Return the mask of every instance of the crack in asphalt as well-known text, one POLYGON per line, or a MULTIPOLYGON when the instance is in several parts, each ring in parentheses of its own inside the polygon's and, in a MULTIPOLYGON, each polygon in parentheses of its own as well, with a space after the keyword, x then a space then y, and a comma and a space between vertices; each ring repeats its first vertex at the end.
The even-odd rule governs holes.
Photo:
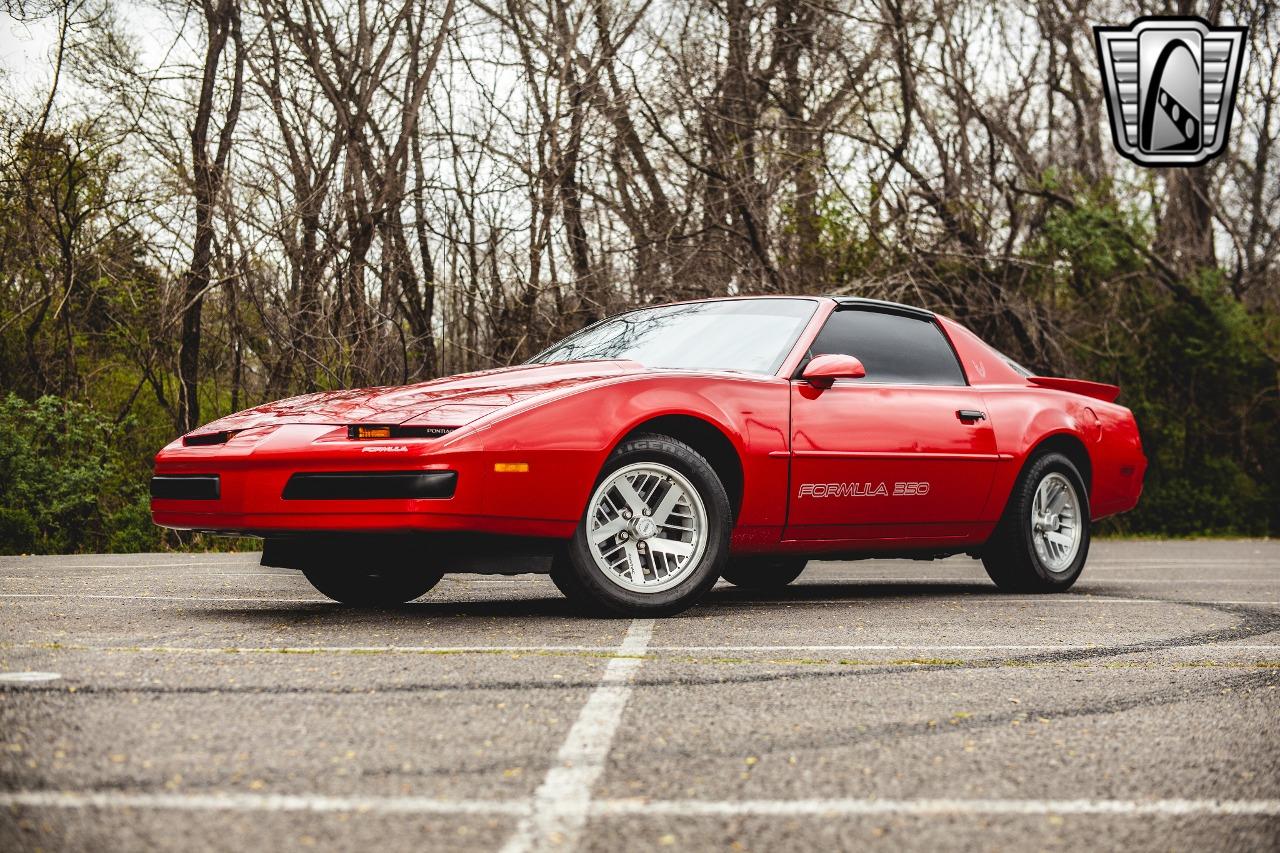
MULTIPOLYGON (((632 682, 635 688, 708 686, 820 680, 898 674, 1074 663, 1173 648, 1191 648, 1208 644, 1220 644, 1280 632, 1280 613, 1238 605, 1219 604, 1188 600, 1152 598, 1148 600, 1218 611, 1238 618, 1238 624, 1197 633, 1116 645, 1042 652, 1036 654, 978 660, 889 664, 859 663, 859 669, 796 671, 721 676, 671 677, 638 677, 632 682)), ((261 694, 266 695, 374 695, 378 693, 591 689, 597 682, 591 679, 472 681, 453 684, 425 683, 394 684, 360 688, 233 685, 215 686, 115 685, 78 685, 68 678, 58 685, 0 685, 0 693, 43 693, 89 695, 142 694, 167 695, 261 694)), ((766 659, 757 663, 776 666, 788 664, 766 659)), ((591 654, 592 659, 608 660, 608 654, 591 654)), ((647 656, 651 662, 664 662, 662 656, 647 656)), ((743 665, 757 662, 741 658, 743 665)))
MULTIPOLYGON (((1247 691, 1280 687, 1280 674, 1273 672, 1257 672, 1196 685, 1177 685, 1168 690, 1110 698, 1105 701, 1083 705, 1027 708, 1000 714, 980 714, 941 721, 896 721, 872 725, 858 724, 842 727, 816 739, 812 732, 786 739, 775 735, 768 749, 759 750, 760 756, 820 752, 830 748, 872 744, 883 741, 964 733, 1011 727, 1015 720, 1029 727, 1038 727, 1037 719, 1043 718, 1051 722, 1084 717, 1111 715, 1133 710, 1171 705, 1229 691, 1247 691)), ((501 761, 479 762, 464 768, 450 762, 448 772, 484 778, 509 766, 511 758, 506 755, 501 761)), ((399 766, 363 769, 359 777, 374 778, 391 775, 429 777, 438 771, 418 766, 407 772, 399 766)), ((719 748, 702 742, 697 753, 701 757, 738 758, 741 750, 719 748)), ((123 790, 163 790, 136 780, 108 782, 107 787, 123 790)), ((686 756, 689 751, 676 747, 657 747, 646 745, 646 756, 686 756)))
MULTIPOLYGON (((1189 682, 1180 681, 1155 690, 1116 696, 1086 703, 1012 708, 1005 712, 977 714, 929 721, 893 721, 875 724, 849 724, 817 734, 778 732, 760 755, 807 753, 841 747, 873 745, 880 742, 952 734, 973 734, 1018 724, 1040 731, 1039 718, 1053 721, 1118 714, 1137 709, 1167 706, 1229 691, 1273 690, 1280 686, 1280 671, 1269 670, 1189 682)), ((639 677, 632 683, 635 691, 665 688, 783 683, 814 683, 836 679, 902 676, 1019 666, 1065 665, 1166 649, 1186 648, 1244 640, 1280 631, 1280 613, 1251 607, 1190 600, 1151 598, 1155 601, 1223 613, 1237 621, 1233 625, 1182 635, 1138 642, 959 662, 880 665, 859 663, 858 669, 807 669, 722 675, 639 677)), ((259 696, 331 695, 376 697, 387 694, 443 694, 475 692, 592 690, 597 684, 597 679, 487 680, 451 684, 429 683, 397 684, 358 688, 338 687, 262 686, 77 685, 73 682, 56 685, 2 685, 0 694, 44 694, 62 697, 140 695, 158 700, 166 696, 198 695, 259 696)), ((700 757, 736 758, 739 751, 704 742, 699 745, 700 757)), ((508 761, 480 762, 466 769, 467 775, 485 775, 502 769, 508 761)), ((687 749, 649 744, 645 749, 650 756, 681 756, 687 749)), ((789 666, 785 661, 741 659, 743 665, 789 666)), ((397 768, 371 768, 370 777, 398 773, 397 768)), ((108 784, 112 787, 135 789, 141 779, 108 784)), ((650 663, 682 662, 671 658, 649 656, 650 663)), ((427 768, 415 768, 419 775, 431 773, 427 768)))

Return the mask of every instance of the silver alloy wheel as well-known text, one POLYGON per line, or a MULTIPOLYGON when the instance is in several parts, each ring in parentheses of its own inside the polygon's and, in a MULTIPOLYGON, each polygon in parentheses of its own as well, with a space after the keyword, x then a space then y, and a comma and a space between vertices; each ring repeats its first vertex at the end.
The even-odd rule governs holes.
POLYGON ((1030 523, 1033 545, 1042 563, 1053 573, 1063 572, 1070 568, 1079 550, 1082 536, 1082 521, 1080 517, 1080 504, 1075 487, 1063 473, 1051 472, 1040 480, 1033 500, 1030 523))
POLYGON ((587 544, 597 566, 609 581, 627 590, 644 593, 657 593, 679 584, 696 569, 705 551, 708 526, 707 515, 703 500, 691 482, 676 470, 657 462, 640 462, 615 470, 593 493, 587 509, 587 544))

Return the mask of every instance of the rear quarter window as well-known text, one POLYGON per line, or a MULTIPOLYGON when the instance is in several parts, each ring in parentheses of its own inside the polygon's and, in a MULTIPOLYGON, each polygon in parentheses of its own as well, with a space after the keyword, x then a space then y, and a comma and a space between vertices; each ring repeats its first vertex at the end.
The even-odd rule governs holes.
POLYGON ((967 383, 953 349, 933 320, 874 310, 844 309, 832 314, 811 346, 811 355, 834 354, 852 355, 863 363, 867 374, 859 383, 963 386, 967 383))

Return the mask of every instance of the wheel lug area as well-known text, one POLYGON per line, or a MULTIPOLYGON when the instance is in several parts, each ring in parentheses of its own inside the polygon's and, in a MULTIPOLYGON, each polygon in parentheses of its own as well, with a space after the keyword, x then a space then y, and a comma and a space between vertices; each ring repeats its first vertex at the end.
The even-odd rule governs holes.
POLYGON ((630 535, 638 541, 643 541, 655 537, 659 531, 657 526, 652 519, 646 516, 641 516, 632 520, 628 528, 630 535))
POLYGON ((599 486, 589 509, 596 533, 588 543, 595 562, 608 579, 626 588, 646 592, 666 589, 679 582, 697 562, 691 559, 701 553, 708 519, 699 493, 687 482, 659 463, 638 463, 615 473, 614 479, 599 486), (660 521, 658 508, 664 508, 660 521))

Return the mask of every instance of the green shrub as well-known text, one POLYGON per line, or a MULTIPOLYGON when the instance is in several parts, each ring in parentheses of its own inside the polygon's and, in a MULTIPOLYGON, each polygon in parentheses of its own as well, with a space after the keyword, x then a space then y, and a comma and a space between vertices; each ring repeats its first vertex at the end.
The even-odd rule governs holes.
POLYGON ((147 490, 148 455, 131 440, 132 420, 117 423, 85 404, 45 395, 31 403, 11 393, 0 402, 0 553, 103 551, 149 551, 161 546, 162 534, 149 520, 147 490))

